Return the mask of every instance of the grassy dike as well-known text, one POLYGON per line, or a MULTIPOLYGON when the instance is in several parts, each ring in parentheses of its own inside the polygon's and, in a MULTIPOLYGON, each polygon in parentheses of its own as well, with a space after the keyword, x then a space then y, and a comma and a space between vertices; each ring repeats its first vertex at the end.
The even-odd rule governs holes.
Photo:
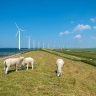
POLYGON ((34 66, 34 70, 31 70, 31 66, 29 66, 29 70, 23 69, 25 70, 20 70, 20 65, 17 67, 19 68, 18 72, 14 71, 14 67, 11 67, 8 75, 4 75, 3 64, 4 59, 0 61, 0 96, 96 96, 96 67, 86 64, 82 62, 74 61, 58 56, 57 55, 42 51, 38 51, 38 50, 36 51, 32 51, 20 54, 14 57, 18 57, 22 56, 27 57, 32 57, 36 60, 34 66), (56 75, 56 67, 55 63, 58 58, 62 58, 65 62, 65 64, 63 68, 63 72, 62 76, 58 77, 56 75))

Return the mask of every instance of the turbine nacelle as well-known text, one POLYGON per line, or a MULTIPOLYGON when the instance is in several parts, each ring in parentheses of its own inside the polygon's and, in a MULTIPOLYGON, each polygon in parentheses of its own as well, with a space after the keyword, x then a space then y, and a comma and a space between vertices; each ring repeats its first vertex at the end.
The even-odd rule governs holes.
POLYGON ((19 32, 22 31, 27 31, 25 30, 20 29, 16 23, 15 24, 18 30, 15 37, 16 37, 19 32))
POLYGON ((30 36, 25 36, 28 38, 30 38, 31 34, 30 36))

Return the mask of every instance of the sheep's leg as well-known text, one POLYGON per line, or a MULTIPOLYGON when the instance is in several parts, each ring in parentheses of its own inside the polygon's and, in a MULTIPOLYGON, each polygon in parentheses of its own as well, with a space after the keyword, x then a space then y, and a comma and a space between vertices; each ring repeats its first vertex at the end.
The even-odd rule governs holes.
POLYGON ((5 73, 6 75, 8 71, 8 67, 7 66, 5 73))
POLYGON ((28 69, 28 64, 26 65, 27 67, 27 71, 28 69))
POLYGON ((17 65, 15 65, 15 68, 17 72, 17 65))
POLYGON ((33 67, 34 67, 32 62, 32 69, 33 71, 33 67))

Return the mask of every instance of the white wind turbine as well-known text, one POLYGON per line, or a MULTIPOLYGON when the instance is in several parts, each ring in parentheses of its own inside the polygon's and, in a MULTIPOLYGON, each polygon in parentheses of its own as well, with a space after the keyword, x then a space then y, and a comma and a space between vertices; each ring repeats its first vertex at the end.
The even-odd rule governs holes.
POLYGON ((26 31, 24 30, 19 29, 19 28, 15 22, 15 24, 18 30, 16 34, 16 37, 18 33, 19 35, 19 51, 20 49, 20 31, 26 31))
POLYGON ((35 48, 35 40, 33 38, 33 48, 35 48))
POLYGON ((44 47, 44 42, 43 44, 43 49, 44 47))
POLYGON ((39 50, 39 46, 40 42, 36 42, 38 43, 38 48, 39 50))
POLYGON ((26 36, 28 39, 28 49, 30 49, 30 38, 31 34, 30 36, 26 36))
POLYGON ((49 49, 49 45, 48 43, 48 47, 49 49))

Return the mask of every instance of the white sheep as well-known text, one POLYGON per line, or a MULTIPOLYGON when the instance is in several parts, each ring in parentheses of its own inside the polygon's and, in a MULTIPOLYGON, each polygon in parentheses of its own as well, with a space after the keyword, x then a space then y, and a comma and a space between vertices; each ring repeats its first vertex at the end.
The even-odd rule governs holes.
POLYGON ((64 61, 61 59, 57 59, 56 63, 57 69, 57 76, 63 75, 62 74, 62 68, 64 65, 64 61))
POLYGON ((5 74, 7 74, 9 67, 14 66, 15 66, 17 72, 17 68, 18 64, 22 62, 24 58, 25 57, 21 57, 19 58, 10 58, 5 60, 4 63, 4 70, 5 74))
POLYGON ((33 65, 35 60, 33 58, 29 57, 28 57, 24 59, 20 68, 21 69, 22 69, 26 66, 25 65, 27 66, 27 71, 28 69, 28 65, 31 64, 32 68, 33 71, 33 65))

